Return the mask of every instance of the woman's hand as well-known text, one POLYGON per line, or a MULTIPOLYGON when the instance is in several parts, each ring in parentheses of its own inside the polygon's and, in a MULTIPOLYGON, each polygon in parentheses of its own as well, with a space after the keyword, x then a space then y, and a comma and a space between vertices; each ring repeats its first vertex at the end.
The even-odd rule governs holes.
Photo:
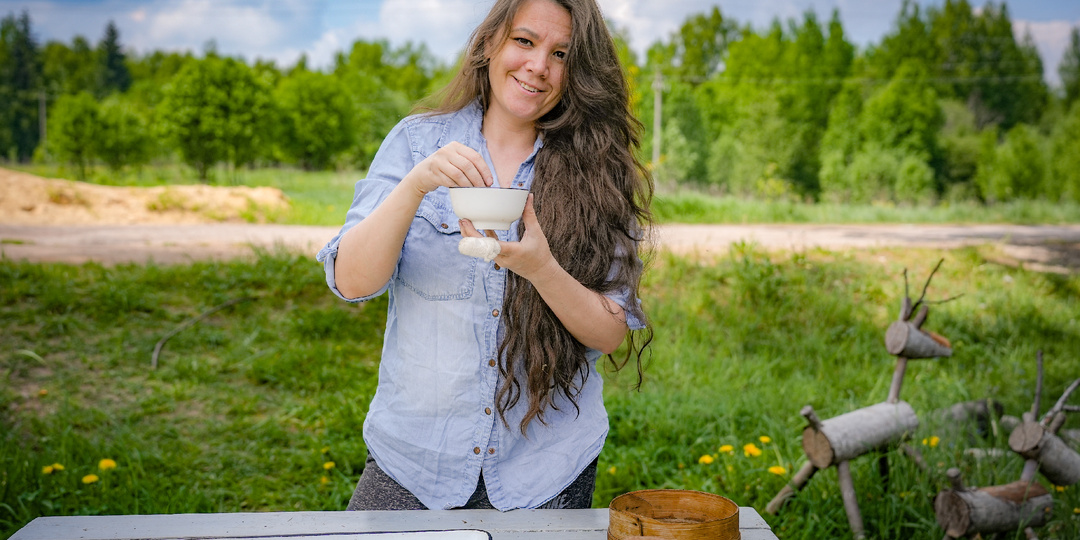
POLYGON ((403 178, 403 182, 411 186, 422 196, 442 186, 453 187, 483 187, 492 185, 492 175, 485 161, 479 152, 458 142, 454 141, 436 151, 418 164, 403 178))
MULTIPOLYGON (((531 281, 559 267, 558 263, 551 254, 549 245, 537 219, 533 202, 533 195, 529 193, 522 216, 526 231, 518 242, 507 242, 499 241, 500 253, 494 260, 495 263, 531 281)), ((481 233, 477 231, 469 220, 463 219, 461 223, 461 231, 464 236, 477 237, 484 237, 481 233)))
MULTIPOLYGON (((494 259, 495 263, 514 272, 531 282, 544 301, 571 334, 585 346, 610 354, 622 343, 627 331, 624 310, 610 298, 585 287, 562 268, 551 253, 549 244, 538 222, 533 203, 533 195, 529 194, 522 217, 526 230, 519 242, 499 242, 501 252, 494 259)), ((473 237, 482 237, 469 220, 461 220, 462 235, 473 237)))

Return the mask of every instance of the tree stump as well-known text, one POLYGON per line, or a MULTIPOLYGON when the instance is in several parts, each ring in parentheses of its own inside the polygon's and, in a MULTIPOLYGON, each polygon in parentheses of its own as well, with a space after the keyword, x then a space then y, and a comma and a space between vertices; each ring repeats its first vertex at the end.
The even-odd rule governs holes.
MULTIPOLYGON (((853 411, 822 422, 811 421, 811 425, 804 429, 802 440, 803 449, 811 463, 819 469, 853 459, 868 452, 885 446, 903 439, 918 428, 919 421, 912 407, 907 402, 899 401, 895 403, 881 403, 853 411)), ((808 407, 803 411, 809 420, 814 411, 808 407)))
POLYGON ((1049 429, 1037 422, 1029 421, 1021 424, 1010 434, 1009 445, 1013 451, 1027 459, 1034 460, 1039 463, 1039 471, 1051 482, 1059 486, 1069 486, 1080 482, 1080 455, 1057 436, 1049 429))
POLYGON ((885 339, 886 349, 890 354, 910 359, 918 359, 944 357, 951 356, 952 350, 948 340, 938 335, 921 330, 913 321, 894 321, 887 330, 885 339))
POLYGON ((1039 483, 1019 481, 1014 483, 970 490, 962 489, 944 490, 935 497, 934 506, 937 522, 945 530, 947 537, 956 538, 982 533, 1013 532, 1025 527, 1040 527, 1048 521, 1052 505, 1052 496, 1039 483))

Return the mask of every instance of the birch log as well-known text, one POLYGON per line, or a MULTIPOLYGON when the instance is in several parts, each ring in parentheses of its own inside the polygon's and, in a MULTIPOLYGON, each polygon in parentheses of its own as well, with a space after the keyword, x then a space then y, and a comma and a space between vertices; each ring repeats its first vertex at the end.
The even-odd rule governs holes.
MULTIPOLYGON (((803 449, 811 463, 820 470, 835 464, 855 458, 867 452, 901 440, 917 429, 919 424, 918 418, 910 405, 902 400, 895 403, 881 403, 853 411, 822 422, 816 426, 812 424, 804 429, 802 440, 803 449)), ((806 407, 804 413, 808 410, 812 414, 812 409, 806 407)))
POLYGON ((952 350, 947 340, 940 336, 933 335, 918 328, 912 321, 894 321, 887 330, 885 339, 886 349, 890 354, 911 359, 946 357, 951 356, 952 350))
POLYGON ((1053 498, 1041 484, 1019 481, 1007 485, 986 487, 972 490, 961 490, 953 489, 941 491, 935 498, 934 505, 937 522, 946 532, 947 537, 958 538, 975 534, 1017 531, 1025 527, 1040 527, 1049 520, 1053 498))
POLYGON ((1059 486, 1069 486, 1080 482, 1080 455, 1052 432, 1037 422, 1024 422, 1011 433, 1009 440, 1009 446, 1013 451, 1027 459, 1038 461, 1040 472, 1051 482, 1059 486))

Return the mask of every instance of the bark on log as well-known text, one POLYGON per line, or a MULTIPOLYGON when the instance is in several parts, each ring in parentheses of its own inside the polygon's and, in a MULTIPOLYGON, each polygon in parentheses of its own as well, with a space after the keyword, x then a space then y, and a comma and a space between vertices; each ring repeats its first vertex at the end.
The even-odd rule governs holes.
POLYGON ((841 461, 837 466, 838 478, 842 497, 852 533, 855 540, 860 540, 865 538, 865 530, 857 500, 852 476, 850 470, 850 465, 849 461, 841 461))
POLYGON ((1038 461, 1040 471, 1049 481, 1059 486, 1069 486, 1080 482, 1080 455, 1047 428, 1036 422, 1025 422, 1016 428, 1009 437, 1009 445, 1012 450, 1027 459, 1038 461))
POLYGON ((885 339, 886 349, 890 354, 911 359, 918 359, 944 357, 951 356, 952 352, 950 344, 943 337, 921 330, 910 321, 894 321, 887 330, 885 339))
POLYGON ((815 467, 822 469, 857 457, 867 452, 901 440, 917 429, 919 424, 918 418, 910 405, 902 400, 896 403, 881 403, 853 411, 821 422, 820 427, 810 426, 804 429, 802 441, 804 451, 815 467))
POLYGON ((948 537, 958 538, 979 533, 990 533, 1015 531, 1027 527, 1038 527, 1044 525, 1050 517, 1052 497, 1041 484, 1019 481, 1007 485, 986 487, 974 490, 944 490, 935 497, 934 505, 937 522, 945 530, 948 537))

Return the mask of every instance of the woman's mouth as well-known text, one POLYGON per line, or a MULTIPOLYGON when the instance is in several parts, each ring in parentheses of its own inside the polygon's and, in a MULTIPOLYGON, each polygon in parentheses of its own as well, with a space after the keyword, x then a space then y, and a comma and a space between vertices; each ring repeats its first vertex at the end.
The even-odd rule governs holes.
POLYGON ((515 80, 519 85, 523 89, 531 93, 539 93, 541 90, 515 78, 515 80))

